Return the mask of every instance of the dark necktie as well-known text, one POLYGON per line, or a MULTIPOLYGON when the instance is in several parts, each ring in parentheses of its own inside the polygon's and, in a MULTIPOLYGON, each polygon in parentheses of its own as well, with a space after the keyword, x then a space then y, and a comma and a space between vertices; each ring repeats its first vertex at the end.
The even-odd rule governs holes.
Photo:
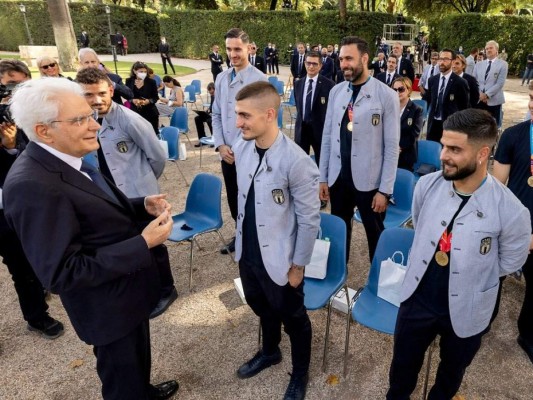
POLYGON ((234 67, 231 73, 231 82, 233 81, 236 76, 236 73, 234 67))
POLYGON ((428 77, 432 77, 434 73, 435 67, 436 66, 432 66, 430 76, 428 77))
POLYGON ((447 79, 443 76, 442 78, 440 90, 439 89, 437 104, 435 116, 437 118, 442 118, 442 106, 444 95, 445 85, 446 81, 444 80, 447 79))
POLYGON ((300 55, 298 69, 298 74, 300 74, 302 70, 303 56, 300 55))
POLYGON ((488 62, 488 66, 485 73, 485 81, 487 80, 491 67, 491 65, 492 61, 490 59, 488 62))
POLYGON ((387 79, 386 84, 390 86, 391 74, 389 74, 391 73, 387 74, 387 79))
POLYGON ((83 160, 80 171, 87 173, 92 181, 114 201, 118 204, 122 204, 120 202, 113 192, 111 188, 105 180, 103 176, 94 166, 87 162, 83 160))
POLYGON ((251 63, 254 67, 255 65, 255 56, 252 56, 251 59, 251 63))
POLYGON ((304 115, 304 120, 305 122, 309 122, 311 118, 312 95, 312 91, 313 79, 309 79, 308 89, 306 95, 306 101, 304 115))

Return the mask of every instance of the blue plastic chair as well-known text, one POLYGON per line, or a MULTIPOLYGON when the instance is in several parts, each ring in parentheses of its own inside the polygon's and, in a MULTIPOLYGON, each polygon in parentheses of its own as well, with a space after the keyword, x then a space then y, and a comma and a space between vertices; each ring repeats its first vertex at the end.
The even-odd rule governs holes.
POLYGON ((282 96, 284 95, 284 82, 280 81, 278 81, 275 86, 277 89, 279 95, 282 96))
MULTIPOLYGON (((323 363, 323 371, 326 371, 329 339, 329 331, 330 325, 332 304, 333 300, 340 289, 344 288, 346 294, 348 293, 346 282, 347 277, 346 256, 346 224, 339 217, 324 213, 321 213, 321 221, 320 225, 322 233, 322 238, 329 238, 330 242, 330 247, 327 266, 327 271, 325 279, 304 278, 304 304, 308 310, 317 310, 327 306, 327 318, 324 342, 323 363)), ((347 316, 347 323, 350 319, 349 313, 347 316)), ((346 295, 346 300, 348 305, 348 295, 346 295)))
POLYGON ((277 87, 278 77, 274 76, 269 76, 268 78, 269 84, 270 82, 273 86, 277 87))
POLYGON ((185 104, 191 104, 191 109, 193 104, 197 110, 198 108, 196 104, 196 90, 195 86, 191 85, 187 85, 184 90, 185 97, 184 100, 185 104))
POLYGON ((190 148, 195 151, 190 140, 188 133, 189 133, 188 116, 188 109, 185 107, 177 107, 174 111, 170 120, 170 126, 177 128, 179 131, 179 133, 185 135, 188 141, 190 148))
POLYGON ((167 160, 174 163, 178 169, 187 186, 190 186, 186 178, 178 164, 180 162, 179 155, 179 130, 175 127, 170 126, 168 127, 164 127, 160 132, 160 138, 166 141, 168 145, 168 151, 167 160))
POLYGON ((201 81, 196 79, 191 81, 191 85, 194 86, 196 95, 200 95, 201 93, 201 81))
MULTIPOLYGON (((400 227, 405 226, 411 219, 411 209, 415 184, 415 177, 413 173, 404 169, 398 168, 393 191, 393 196, 395 204, 390 204, 387 208, 384 223, 385 228, 400 227)), ((354 220, 357 222, 362 223, 362 221, 358 210, 357 209, 354 215, 354 220)))
POLYGON ((282 106, 285 107, 289 108, 290 124, 289 129, 289 133, 292 134, 292 131, 294 126, 294 122, 293 122, 296 118, 296 112, 291 112, 290 107, 296 107, 294 90, 292 88, 289 92, 289 100, 281 103, 282 106))
MULTIPOLYGON (((414 230, 403 228, 390 228, 383 231, 379 239, 374 257, 373 258, 366 284, 357 290, 352 301, 348 315, 360 324, 374 330, 391 335, 394 334, 398 310, 398 307, 382 299, 377 296, 378 284, 381 262, 392 256, 397 251, 401 251, 404 256, 404 263, 406 263, 414 237, 414 230)), ((348 322, 346 331, 344 369, 344 374, 346 377, 347 365, 347 358, 349 346, 350 324, 348 322)))
POLYGON ((283 128, 283 107, 280 105, 278 112, 278 128, 281 129, 283 128))
POLYGON ((428 164, 434 166, 438 170, 442 170, 442 164, 440 158, 440 154, 442 150, 442 145, 438 142, 427 140, 419 140, 417 144, 418 148, 417 161, 414 165, 414 173, 416 182, 421 176, 416 172, 421 164, 428 164))
POLYGON ((429 111, 428 106, 426 101, 422 99, 415 99, 414 98, 413 103, 421 107, 423 111, 423 122, 422 131, 424 131, 424 127, 426 124, 428 116, 429 111))
POLYGON ((193 247, 197 237, 206 233, 213 232, 217 233, 224 246, 226 246, 226 242, 219 230, 223 226, 223 222, 221 208, 221 197, 222 183, 220 178, 210 174, 201 173, 195 176, 188 193, 186 202, 185 211, 172 217, 173 221, 173 228, 168 240, 175 242, 190 241, 190 254, 189 258, 190 264, 189 289, 191 289, 192 279, 193 247))

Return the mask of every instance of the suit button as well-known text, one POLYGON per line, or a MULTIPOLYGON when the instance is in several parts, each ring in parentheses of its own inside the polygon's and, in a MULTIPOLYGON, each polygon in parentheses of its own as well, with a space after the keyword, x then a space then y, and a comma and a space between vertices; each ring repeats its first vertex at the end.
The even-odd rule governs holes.
POLYGON ((426 260, 423 260, 423 262, 426 266, 428 264, 426 260))
POLYGON ((415 280, 418 282, 419 281, 419 277, 415 276, 415 280))
POLYGON ((252 175, 250 174, 249 173, 249 178, 252 179, 252 175))
POLYGON ((441 225, 444 226, 448 225, 445 223, 447 222, 443 220, 442 222, 441 220, 441 225))
POLYGON ((340 159, 342 157, 340 155, 336 155, 338 156, 336 157, 340 159))
POLYGON ((243 198, 247 199, 246 198, 246 194, 243 194, 243 198))
POLYGON ((431 241, 431 245, 434 246, 436 245, 434 241, 431 241))

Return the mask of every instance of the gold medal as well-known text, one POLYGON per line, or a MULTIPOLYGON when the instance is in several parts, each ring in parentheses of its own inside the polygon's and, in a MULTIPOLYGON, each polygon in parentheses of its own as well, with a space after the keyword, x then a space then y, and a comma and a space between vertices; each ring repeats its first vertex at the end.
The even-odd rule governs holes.
POLYGON ((449 260, 448 254, 443 251, 437 251, 435 255, 435 259, 438 265, 444 267, 448 264, 449 260))
POLYGON ((527 181, 528 185, 531 187, 533 187, 533 176, 530 176, 527 181))
MULTIPOLYGON (((347 126, 347 130, 351 132, 353 128, 353 124, 350 120, 350 122, 348 122, 347 126)), ((531 178, 533 178, 532 176, 531 178)))

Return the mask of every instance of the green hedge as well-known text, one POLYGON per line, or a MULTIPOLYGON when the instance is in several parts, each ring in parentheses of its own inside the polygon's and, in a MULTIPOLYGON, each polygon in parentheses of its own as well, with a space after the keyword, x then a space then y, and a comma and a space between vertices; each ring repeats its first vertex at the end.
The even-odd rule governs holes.
POLYGON ((533 16, 492 16, 484 14, 457 14, 445 17, 440 20, 429 21, 431 43, 438 48, 446 47, 457 49, 461 44, 467 54, 473 47, 483 48, 488 40, 495 40, 500 45, 500 52, 504 47, 508 54, 509 74, 518 75, 525 67, 527 55, 533 50, 533 16))
MULTIPOLYGON (((18 45, 28 43, 22 14, 18 8, 21 3, 26 6, 26 14, 30 31, 35 45, 55 45, 54 36, 46 2, 5 2, 0 2, 0 50, 18 51, 18 45)), ((114 31, 119 30, 128 38, 129 52, 133 53, 154 52, 159 40, 159 24, 156 15, 143 12, 139 10, 123 7, 111 6, 111 22, 114 31)), ((98 52, 104 53, 109 52, 109 27, 104 5, 99 5, 83 3, 68 3, 76 37, 81 33, 83 27, 89 34, 91 47, 98 52)))

